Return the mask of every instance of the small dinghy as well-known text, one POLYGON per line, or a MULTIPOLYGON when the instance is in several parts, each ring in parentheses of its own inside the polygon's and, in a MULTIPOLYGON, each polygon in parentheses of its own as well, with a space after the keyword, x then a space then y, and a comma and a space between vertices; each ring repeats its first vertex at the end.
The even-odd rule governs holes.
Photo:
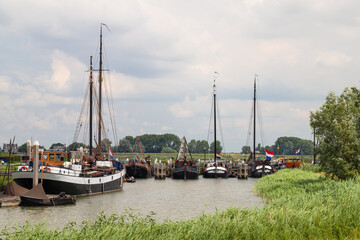
POLYGON ((24 194, 20 196, 21 202, 20 204, 23 206, 52 206, 68 204, 73 204, 77 201, 75 196, 69 195, 63 192, 58 195, 47 195, 44 190, 42 184, 43 183, 41 183, 36 186, 24 194))

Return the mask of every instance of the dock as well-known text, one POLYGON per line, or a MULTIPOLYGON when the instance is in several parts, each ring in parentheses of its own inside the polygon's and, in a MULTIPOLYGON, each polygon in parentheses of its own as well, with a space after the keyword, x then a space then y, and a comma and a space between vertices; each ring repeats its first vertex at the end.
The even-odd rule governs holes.
POLYGON ((244 163, 240 164, 239 164, 237 168, 238 169, 237 178, 240 179, 247 179, 248 177, 248 164, 242 164, 244 163))
POLYGON ((166 177, 168 172, 167 168, 169 167, 165 164, 161 163, 157 163, 152 166, 153 168, 153 174, 156 180, 157 179, 166 179, 166 177))
POLYGON ((20 197, 18 196, 10 196, 2 194, 0 194, 0 207, 9 207, 18 206, 20 203, 20 197))

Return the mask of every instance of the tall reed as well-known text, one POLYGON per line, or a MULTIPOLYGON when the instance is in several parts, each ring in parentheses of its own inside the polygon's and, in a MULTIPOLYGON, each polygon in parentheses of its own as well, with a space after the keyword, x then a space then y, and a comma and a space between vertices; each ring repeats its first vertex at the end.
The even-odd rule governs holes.
POLYGON ((167 221, 160 223, 155 221, 151 216, 143 217, 129 213, 121 215, 115 215, 107 216, 100 214, 95 222, 84 221, 80 226, 70 222, 64 229, 50 230, 39 224, 34 226, 27 224, 20 228, 6 229, 1 233, 4 238, 13 239, 154 239, 284 239, 360 239, 360 180, 339 181, 329 180, 320 174, 297 169, 291 170, 286 169, 260 179, 256 185, 256 192, 265 199, 266 203, 261 209, 252 209, 230 208, 223 212, 219 212, 213 215, 202 215, 187 221, 167 221))

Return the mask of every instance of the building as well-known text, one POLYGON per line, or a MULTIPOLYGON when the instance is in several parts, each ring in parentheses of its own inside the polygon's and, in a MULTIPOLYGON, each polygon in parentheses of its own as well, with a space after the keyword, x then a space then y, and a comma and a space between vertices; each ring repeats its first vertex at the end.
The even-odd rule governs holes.
POLYGON ((61 146, 60 145, 56 146, 52 146, 54 147, 51 149, 49 149, 49 151, 58 152, 65 152, 66 151, 66 147, 65 146, 61 146))
MULTIPOLYGON (((12 152, 13 154, 17 154, 18 152, 18 144, 11 144, 12 146, 12 152)), ((3 146, 3 152, 9 152, 10 150, 10 144, 8 144, 4 143, 3 146)))

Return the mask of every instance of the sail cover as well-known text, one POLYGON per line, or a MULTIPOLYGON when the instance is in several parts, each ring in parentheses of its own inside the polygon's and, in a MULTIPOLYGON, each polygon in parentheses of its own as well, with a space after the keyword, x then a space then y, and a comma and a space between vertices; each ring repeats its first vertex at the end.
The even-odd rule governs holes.
POLYGON ((50 200, 47 196, 43 188, 42 183, 39 183, 39 184, 21 196, 28 197, 28 198, 41 199, 46 203, 50 202, 50 200))
POLYGON ((20 196, 24 194, 29 191, 28 189, 20 186, 13 182, 9 182, 6 187, 4 193, 5 194, 9 196, 20 196))
POLYGON ((182 156, 184 156, 186 150, 185 147, 185 142, 186 140, 184 136, 181 140, 181 144, 179 149, 178 154, 176 159, 179 160, 180 160, 182 156))

